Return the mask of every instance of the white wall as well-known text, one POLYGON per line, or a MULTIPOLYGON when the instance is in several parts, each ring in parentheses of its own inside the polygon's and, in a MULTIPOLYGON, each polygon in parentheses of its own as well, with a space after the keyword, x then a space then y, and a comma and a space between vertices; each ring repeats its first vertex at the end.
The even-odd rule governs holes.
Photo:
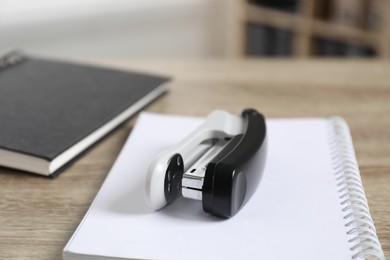
POLYGON ((86 58, 192 58, 217 57, 225 56, 226 50, 225 1, 213 0, 70 0, 0 0, 0 54, 16 48, 22 49, 29 53, 42 54, 46 56, 86 58))

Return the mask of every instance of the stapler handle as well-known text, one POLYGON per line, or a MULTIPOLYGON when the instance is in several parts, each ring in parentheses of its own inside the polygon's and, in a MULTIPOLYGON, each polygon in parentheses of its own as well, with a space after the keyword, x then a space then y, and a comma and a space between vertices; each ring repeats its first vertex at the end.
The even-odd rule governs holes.
POLYGON ((222 151, 214 158, 209 163, 206 170, 202 192, 203 199, 202 200, 204 211, 218 216, 228 218, 234 216, 245 202, 251 197, 259 182, 262 169, 257 168, 255 172, 253 171, 247 172, 244 170, 256 153, 262 153, 255 158, 260 158, 262 166, 264 165, 266 150, 266 126, 264 117, 259 113, 252 109, 247 109, 242 112, 242 117, 247 118, 247 126, 246 131, 242 134, 236 135, 222 151))

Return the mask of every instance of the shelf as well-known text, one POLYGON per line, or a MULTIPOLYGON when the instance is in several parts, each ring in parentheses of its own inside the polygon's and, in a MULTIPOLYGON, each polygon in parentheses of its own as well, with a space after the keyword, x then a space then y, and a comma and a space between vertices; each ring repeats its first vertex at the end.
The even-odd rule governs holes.
MULTIPOLYGON (((245 0, 237 1, 241 4, 241 14, 239 18, 239 24, 241 24, 242 30, 245 33, 247 24, 258 24, 284 30, 291 31, 294 35, 292 55, 298 57, 304 57, 312 55, 312 43, 314 39, 327 39, 344 43, 365 47, 372 48, 378 56, 384 58, 390 56, 390 18, 385 14, 390 14, 390 1, 382 0, 383 10, 380 11, 382 25, 382 29, 370 31, 366 29, 345 25, 332 21, 328 21, 316 16, 315 11, 320 3, 315 0, 299 0, 299 10, 292 12, 283 11, 257 5, 245 0)), ((246 44, 241 42, 241 48, 245 48, 246 44)), ((241 51, 242 55, 246 51, 241 51)))
POLYGON ((317 21, 313 21, 312 28, 312 35, 330 39, 337 40, 349 43, 357 43, 363 45, 375 46, 376 47, 380 39, 381 34, 376 32, 370 32, 366 30, 359 29, 352 27, 334 23, 319 20, 315 20, 317 21))
POLYGON ((284 29, 293 30, 298 30, 301 24, 306 22, 306 19, 297 15, 293 13, 289 13, 275 10, 273 9, 262 7, 249 3, 247 3, 246 8, 247 22, 258 23, 284 29))

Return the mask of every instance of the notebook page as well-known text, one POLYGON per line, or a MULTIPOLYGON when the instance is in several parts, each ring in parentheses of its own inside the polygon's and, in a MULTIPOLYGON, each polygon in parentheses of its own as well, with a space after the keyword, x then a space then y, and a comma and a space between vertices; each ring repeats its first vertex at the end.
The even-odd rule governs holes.
POLYGON ((149 163, 158 153, 176 143, 202 123, 203 119, 142 113, 129 138, 87 214, 64 251, 82 254, 135 259, 351 259, 334 176, 331 161, 325 119, 278 119, 267 121, 268 141, 268 154, 265 170, 258 188, 252 198, 236 216, 227 220, 222 220, 203 213, 201 202, 182 199, 158 212, 154 212, 147 208, 144 201, 145 176, 149 163))

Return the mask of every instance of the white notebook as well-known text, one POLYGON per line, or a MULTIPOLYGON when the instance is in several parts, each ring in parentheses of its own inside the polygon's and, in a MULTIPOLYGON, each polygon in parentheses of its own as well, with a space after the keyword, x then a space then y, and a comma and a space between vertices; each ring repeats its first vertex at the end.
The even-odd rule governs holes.
POLYGON ((267 119, 268 152, 265 170, 257 190, 249 202, 232 219, 222 220, 204 213, 201 202, 183 198, 155 213, 146 206, 144 198, 145 178, 149 162, 160 152, 178 142, 202 122, 203 118, 184 117, 142 113, 130 136, 86 215, 64 249, 63 259, 248 259, 363 259, 368 256, 375 256, 379 259, 385 259, 368 208, 348 127, 341 118, 318 119, 267 119))

